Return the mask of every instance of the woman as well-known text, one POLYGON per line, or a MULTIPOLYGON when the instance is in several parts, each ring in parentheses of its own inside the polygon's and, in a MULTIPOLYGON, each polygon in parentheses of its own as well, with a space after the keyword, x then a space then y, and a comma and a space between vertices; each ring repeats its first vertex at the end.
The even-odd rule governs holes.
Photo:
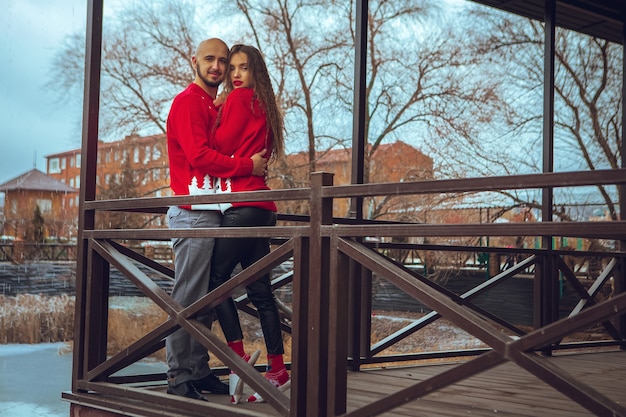
MULTIPOLYGON (((225 97, 213 136, 213 145, 219 153, 241 157, 250 156, 266 148, 271 160, 284 156, 283 120, 277 104, 267 68, 259 51, 255 47, 244 45, 234 45, 229 54, 223 97, 225 97)), ((289 377, 283 361, 284 350, 279 313, 271 287, 270 276, 266 274, 246 287, 249 298, 258 311, 266 345, 268 366, 265 376, 276 387, 286 387, 289 377)), ((269 238, 217 238, 213 253, 211 270, 210 291, 228 280, 238 263, 246 268, 270 252, 269 238)), ((272 201, 226 203, 221 205, 223 215, 221 226, 229 227, 272 226, 276 225, 276 204, 272 201)), ((243 348, 243 334, 234 300, 230 298, 216 307, 216 313, 229 346, 245 360, 250 359, 243 348)), ((265 177, 248 177, 217 178, 217 191, 222 193, 248 191, 268 190, 265 177)), ((248 398, 248 402, 259 402, 264 400, 256 393, 248 398)))

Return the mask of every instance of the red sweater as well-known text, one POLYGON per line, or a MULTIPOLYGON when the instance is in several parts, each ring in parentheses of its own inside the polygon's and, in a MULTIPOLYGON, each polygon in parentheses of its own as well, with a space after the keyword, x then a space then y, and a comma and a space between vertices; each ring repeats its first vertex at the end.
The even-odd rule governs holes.
MULTIPOLYGON (((250 155, 240 158, 221 154, 209 145, 210 134, 217 118, 217 111, 213 102, 213 98, 199 86, 193 83, 176 96, 172 104, 167 121, 167 140, 170 174, 170 187, 175 195, 191 195, 212 194, 216 191, 210 176, 228 177, 251 176, 253 165, 250 155)), ((183 206, 183 208, 201 210, 215 210, 219 209, 217 204, 205 205, 183 206)))
MULTIPOLYGON (((271 144, 271 133, 267 132, 266 114, 259 101, 255 99, 253 103, 253 90, 249 88, 238 88, 231 92, 223 106, 220 123, 215 132, 213 139, 213 145, 220 153, 236 157, 247 158, 267 148, 266 156, 270 156, 272 149, 271 144)), ((245 176, 219 175, 217 186, 217 192, 225 193, 246 191, 269 190, 265 177, 255 176, 245 176)), ((278 211, 274 201, 261 201, 257 202, 237 202, 220 205, 223 212, 231 207, 246 206, 258 207, 273 211, 278 211)))

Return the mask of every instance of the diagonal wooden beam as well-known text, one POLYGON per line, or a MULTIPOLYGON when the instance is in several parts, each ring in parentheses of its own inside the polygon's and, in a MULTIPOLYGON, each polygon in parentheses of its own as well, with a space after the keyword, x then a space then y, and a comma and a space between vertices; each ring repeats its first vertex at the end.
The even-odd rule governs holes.
POLYGON ((361 407, 341 416, 343 417, 362 417, 377 416, 385 412, 448 386, 494 367, 507 361, 495 351, 491 351, 480 356, 474 359, 442 372, 416 384, 412 385, 397 392, 361 407))
POLYGON ((569 375, 549 362, 548 358, 542 358, 533 352, 528 352, 573 332, 626 310, 626 292, 587 309, 573 317, 566 318, 534 331, 517 340, 513 340, 501 334, 487 322, 482 320, 466 307, 454 305, 445 306, 446 297, 419 281, 409 279, 411 275, 401 267, 354 241, 340 240, 337 248, 347 255, 352 257, 368 268, 384 275, 393 283, 410 295, 437 311, 442 306, 445 310, 442 315, 464 330, 489 344, 494 350, 473 360, 386 397, 346 415, 363 416, 374 415, 420 397, 434 390, 439 389, 508 360, 525 369, 584 407, 601 415, 626 416, 626 409, 614 402, 586 384, 575 380, 569 375), (496 343, 491 344, 488 339, 496 343))
MULTIPOLYGON (((595 304, 596 302, 595 297, 606 282, 615 268, 616 268, 618 263, 615 257, 611 260, 605 269, 596 280, 593 286, 588 290, 584 287, 563 260, 562 257, 556 257, 559 268, 568 281, 579 295, 581 299, 569 314, 570 317, 576 315, 584 308, 595 304)), ((621 338, 619 332, 615 327, 611 321, 605 319, 602 323, 607 332, 614 340, 618 340, 621 338)))
POLYGON ((101 380, 126 367, 129 366, 164 347, 164 338, 179 327, 176 323, 168 320, 156 328, 116 354, 91 370, 87 374, 87 380, 101 380))
POLYGON ((587 296, 580 300, 578 304, 574 308, 570 314, 570 316, 576 315, 586 307, 595 303, 595 297, 599 292, 600 290, 609 279, 613 271, 617 266, 618 263, 616 258, 613 258, 606 267, 600 275, 599 275, 586 293, 587 293, 587 296))
POLYGON ((456 303, 451 303, 451 299, 430 286, 414 278, 411 273, 376 252, 372 252, 369 248, 355 241, 340 239, 338 243, 338 249, 372 271, 384 276, 394 285, 441 315, 465 331, 483 341, 496 350, 503 352, 506 344, 510 339, 489 322, 485 320, 470 309, 456 303))
POLYGON ((288 416, 290 402, 289 398, 275 387, 263 376, 254 368, 248 364, 223 341, 201 322, 194 319, 181 319, 179 324, 193 337, 204 346, 219 359, 226 364, 251 387, 262 396, 264 400, 270 404, 283 416, 288 416))
POLYGON ((232 295, 235 290, 243 288, 255 280, 260 276, 270 272, 276 266, 282 263, 293 256, 294 239, 290 239, 276 249, 236 275, 223 284, 188 307, 181 312, 181 316, 188 317, 194 316, 201 312, 206 311, 218 305, 232 295))
POLYGON ((111 245, 119 252, 127 257, 136 261, 159 273, 165 277, 169 278, 173 280, 174 278, 174 270, 141 254, 115 241, 110 240, 111 245))
MULTIPOLYGON (((289 415, 289 398, 274 387, 257 371, 246 363, 208 328, 201 322, 193 318, 202 311, 212 308, 228 297, 235 289, 248 284, 261 274, 270 272, 273 267, 291 257, 293 253, 293 241, 290 240, 227 282, 188 307, 184 308, 177 303, 128 259, 123 255, 108 241, 93 241, 93 246, 95 250, 117 268, 163 309, 171 316, 171 322, 163 325, 143 338, 140 342, 133 344, 134 354, 142 349, 141 343, 146 342, 153 343, 171 332, 178 326, 184 329, 213 354, 232 369, 247 383, 262 395, 264 399, 283 415, 289 415)), ((116 360, 99 369, 100 373, 106 369, 113 369, 128 360, 120 355, 116 360)))
MULTIPOLYGON (((477 312, 481 315, 490 319, 519 334, 523 333, 519 329, 513 328, 513 326, 499 319, 494 315, 466 302, 497 285, 504 280, 510 278, 513 274, 509 274, 507 270, 493 277, 481 284, 471 289, 457 297, 459 303, 467 306, 477 312)), ((372 346, 371 351, 372 355, 376 355, 404 338, 416 332, 437 320, 441 315, 435 311, 434 310, 410 324, 388 336, 372 346)), ((535 254, 525 259, 516 265, 516 270, 522 270, 535 263, 536 259, 535 254)), ((407 271, 415 275, 419 275, 411 271, 407 271)))
POLYGON ((148 297, 170 316, 174 316, 184 309, 182 306, 173 300, 169 294, 159 286, 125 256, 118 251, 109 241, 103 240, 90 240, 90 246, 112 265, 114 266, 128 278, 148 297))

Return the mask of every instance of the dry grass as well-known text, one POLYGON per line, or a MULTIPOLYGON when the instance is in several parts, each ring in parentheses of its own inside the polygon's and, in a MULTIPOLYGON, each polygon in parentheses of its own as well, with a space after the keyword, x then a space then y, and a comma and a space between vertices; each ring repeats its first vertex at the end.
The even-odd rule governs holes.
POLYGON ((0 296, 0 343, 4 344, 15 343, 23 343, 28 344, 71 341, 73 339, 74 323, 74 297, 66 295, 51 297, 45 297, 27 294, 23 294, 13 297, 0 296))
MULTIPOLYGON (((24 294, 13 297, 0 296, 0 344, 29 344, 59 342, 67 342, 70 352, 74 334, 74 297, 69 295, 55 296, 45 296, 29 294, 24 294)), ((155 305, 140 303, 135 306, 128 307, 114 306, 109 309, 108 336, 107 350, 109 355, 115 354, 127 347, 167 320, 167 315, 155 305)), ((242 314, 241 319, 247 352, 261 349, 262 353, 259 363, 263 363, 266 353, 263 336, 257 319, 242 314)), ((284 339, 286 360, 291 361, 291 337, 285 334, 284 339)), ((165 348, 152 355, 157 360, 165 361, 165 348)), ((212 328, 220 338, 225 340, 217 321, 212 328)), ((212 355, 210 366, 220 366, 223 364, 212 355)))
MULTIPOLYGON (((20 343, 67 342, 70 346, 73 339, 74 307, 74 296, 56 296, 50 297, 26 294, 15 297, 0 297, 0 343, 20 343)), ((108 335, 108 354, 113 355, 126 348, 167 320, 166 314, 151 302, 124 305, 120 306, 113 302, 109 312, 108 335)), ((384 352, 390 354, 476 346, 476 340, 462 333, 450 326, 439 324, 429 326, 384 352), (464 345, 460 347, 458 340, 464 341, 464 345)), ((372 338, 374 343, 386 337, 405 326, 419 315, 408 313, 377 312, 372 319, 372 338)), ((246 350, 250 352, 259 349, 263 352, 259 363, 263 363, 266 353, 263 336, 258 320, 240 312, 246 350)), ((291 336, 284 333, 285 361, 291 361, 291 336)), ((165 350, 161 349, 151 356, 158 360, 165 361, 165 350)), ((216 321, 212 330, 224 341, 223 333, 216 321)), ((212 354, 210 365, 215 367, 224 365, 212 354)))
MULTIPOLYGON (((111 309, 109 319, 108 354, 115 354, 137 340, 167 320, 167 315, 155 305, 149 305, 137 310, 111 309)), ((252 352, 258 349, 262 352, 258 363, 265 363, 266 350, 262 333, 258 320, 240 312, 240 319, 244 333, 244 344, 247 352, 252 352)), ((285 334, 283 338, 285 349, 285 361, 291 361, 291 337, 285 334)), ((215 322, 212 329, 221 340, 225 340, 219 324, 215 322)), ((211 367, 223 366, 222 362, 212 354, 209 363, 211 367)), ((162 349, 151 356, 165 362, 165 350, 162 349)))
MULTIPOLYGON (((29 344, 53 342, 67 342, 70 352, 74 328, 74 297, 66 295, 51 297, 25 294, 14 297, 0 296, 0 344, 23 343, 29 344)), ((108 338, 107 354, 112 355, 123 350, 167 320, 166 314, 147 299, 141 299, 147 301, 133 305, 117 305, 114 301, 109 309, 108 338)), ((383 351, 383 354, 397 354, 487 347, 482 342, 442 319, 440 319, 383 351)), ((387 337, 421 316, 421 314, 406 312, 379 312, 372 315, 372 342, 375 343, 387 337)), ((246 351, 250 352, 259 349, 263 352, 258 363, 265 363, 266 352, 263 336, 258 319, 240 313, 246 351)), ((576 334, 566 340, 589 340, 597 336, 603 329, 594 329, 593 331, 576 334)), ((284 333, 285 361, 291 361, 291 336, 284 333)), ((151 356, 157 360, 165 361, 165 349, 161 349, 151 356)), ((213 325, 213 330, 220 339, 225 340, 217 322, 213 325)), ((212 354, 210 366, 215 367, 224 365, 212 354)))

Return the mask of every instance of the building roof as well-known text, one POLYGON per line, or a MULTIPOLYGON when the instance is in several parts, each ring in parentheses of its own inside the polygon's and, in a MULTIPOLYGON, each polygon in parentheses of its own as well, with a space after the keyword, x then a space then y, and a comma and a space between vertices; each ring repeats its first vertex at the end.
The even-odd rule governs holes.
POLYGON ((36 169, 34 169, 23 174, 0 185, 0 191, 2 192, 26 190, 37 191, 48 191, 57 192, 76 193, 77 190, 55 179, 36 169))
MULTIPOLYGON (((316 163, 320 165, 336 163, 350 162, 352 157, 352 148, 341 148, 325 151, 316 151, 316 163)), ((420 150, 400 140, 398 140, 392 143, 385 143, 380 145, 376 151, 376 155, 395 154, 393 153, 410 152, 416 154, 425 156, 420 150)), ((295 160, 308 160, 308 151, 302 151, 297 153, 288 155, 289 158, 295 160)), ((372 147, 368 143, 367 147, 372 147)))
MULTIPOLYGON (((98 141, 98 150, 105 150, 108 148, 118 148, 122 146, 126 146, 130 141, 135 145, 143 145, 166 140, 166 134, 157 134, 145 136, 141 136, 134 134, 131 135, 127 135, 124 139, 110 142, 105 142, 101 140, 98 141)), ((73 155, 80 154, 82 150, 81 147, 67 151, 46 155, 47 159, 58 157, 70 156, 73 155)))
MULTIPOLYGON (((624 0, 556 0, 556 25, 568 29, 621 44, 624 43, 623 29, 626 18, 626 6, 624 0)), ((545 0, 473 0, 473 1, 537 20, 544 21, 545 15, 545 0)))

